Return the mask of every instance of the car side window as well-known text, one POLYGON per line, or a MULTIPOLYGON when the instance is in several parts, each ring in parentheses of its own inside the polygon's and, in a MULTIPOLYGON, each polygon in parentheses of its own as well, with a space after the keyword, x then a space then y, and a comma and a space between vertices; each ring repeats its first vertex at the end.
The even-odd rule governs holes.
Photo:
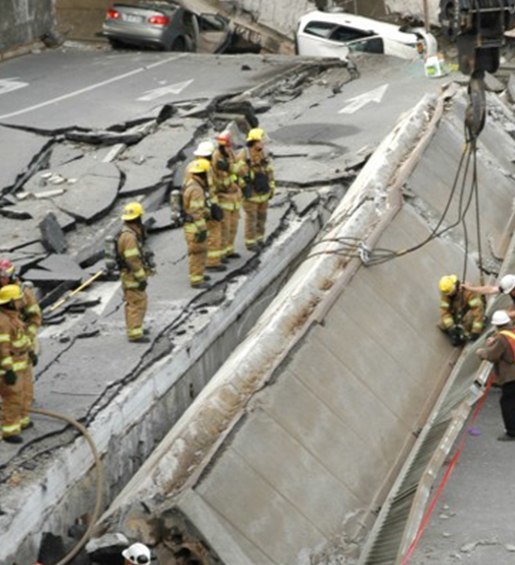
POLYGON ((311 21, 304 28, 303 32, 307 34, 319 37, 325 38, 329 38, 335 27, 338 27, 333 23, 329 22, 311 21))
POLYGON ((347 42, 368 37, 374 34, 353 28, 345 26, 338 26, 331 34, 328 39, 339 42, 347 42))

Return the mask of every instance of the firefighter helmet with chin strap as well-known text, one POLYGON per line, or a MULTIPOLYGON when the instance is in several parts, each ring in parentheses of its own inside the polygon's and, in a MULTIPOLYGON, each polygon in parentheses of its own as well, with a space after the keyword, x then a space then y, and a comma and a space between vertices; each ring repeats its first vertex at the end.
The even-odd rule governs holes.
POLYGON ((121 218, 125 221, 132 221, 137 219, 143 216, 144 212, 143 206, 138 202, 130 202, 124 207, 121 218))
POLYGON ((458 282, 458 276, 453 274, 454 275, 447 275, 442 277, 439 282, 439 288, 442 293, 446 295, 452 294, 455 290, 458 282))
POLYGON ((6 304, 12 301, 21 299, 23 295, 20 285, 15 284, 4 285, 0 290, 0 305, 6 304))

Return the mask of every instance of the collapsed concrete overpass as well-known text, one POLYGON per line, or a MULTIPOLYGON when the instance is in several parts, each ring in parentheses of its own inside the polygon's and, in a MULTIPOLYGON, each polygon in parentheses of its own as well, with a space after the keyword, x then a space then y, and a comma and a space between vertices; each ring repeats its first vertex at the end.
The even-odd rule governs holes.
MULTIPOLYGON (((98 528, 98 533, 119 531, 156 547, 158 558, 166 563, 186 548, 198 562, 235 564, 323 563, 336 555, 344 562, 389 563, 396 561, 416 484, 403 493, 396 478, 412 459, 411 453, 428 421, 438 424, 429 444, 434 448, 452 422, 451 410, 467 398, 480 365, 466 348, 456 368, 457 354, 436 328, 438 300, 437 281, 442 274, 464 271, 464 255, 468 279, 478 279, 475 217, 468 213, 466 224, 460 220, 469 189, 453 200, 439 237, 429 238, 445 210, 463 149, 463 92, 451 90, 437 98, 425 98, 386 138, 353 184, 299 269, 239 346, 113 504, 98 528), (368 251, 405 249, 425 241, 419 251, 367 267, 368 251), (381 507, 387 509, 395 496, 402 501, 402 511, 388 528, 388 517, 381 516, 382 531, 370 535, 381 507), (452 402, 442 400, 441 392, 448 392, 458 370, 459 378, 452 402), (443 406, 440 419, 433 417, 433 408, 443 406)), ((490 117, 478 150, 479 199, 483 261, 492 272, 502 271, 502 261, 510 262, 514 166, 508 157, 515 145, 507 130, 512 128, 513 116, 496 96, 490 96, 490 117)), ((423 462, 432 456, 426 444, 423 462)))

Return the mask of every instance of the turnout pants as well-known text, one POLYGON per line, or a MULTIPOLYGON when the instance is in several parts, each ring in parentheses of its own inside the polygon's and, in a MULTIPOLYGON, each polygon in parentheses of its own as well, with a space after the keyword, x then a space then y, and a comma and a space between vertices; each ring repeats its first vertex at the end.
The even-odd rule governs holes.
POLYGON ((235 249, 234 245, 237 233, 239 218, 239 210, 231 210, 231 211, 224 209, 224 218, 222 222, 222 250, 226 256, 234 253, 235 249))
POLYGON ((204 273, 207 255, 207 241, 200 243, 196 241, 196 235, 197 234, 185 231, 185 236, 187 245, 189 268, 189 277, 191 286, 195 286, 204 282, 204 273))
POLYGON ((18 377, 21 381, 22 402, 21 419, 21 427, 24 428, 28 426, 31 422, 30 415, 30 410, 32 406, 34 393, 33 380, 33 373, 32 366, 29 362, 29 366, 24 370, 17 373, 18 377))
POLYGON ((147 295, 145 291, 129 288, 124 288, 123 292, 125 304, 125 316, 127 336, 129 340, 135 340, 140 338, 143 334, 143 322, 147 308, 147 295))
POLYGON ((222 245, 222 222, 212 220, 208 220, 207 223, 208 234, 207 241, 207 266, 212 267, 220 265, 222 258, 224 255, 222 245))
POLYGON ((502 392, 500 402, 501 411, 506 433, 511 436, 515 436, 515 380, 502 385, 502 392))
POLYGON ((262 202, 256 202, 249 200, 244 200, 243 205, 245 212, 245 244, 248 250, 254 250, 258 244, 264 241, 266 220, 267 216, 268 201, 262 202))
POLYGON ((21 431, 21 424, 23 404, 23 399, 22 380, 17 372, 17 380, 16 384, 10 386, 5 384, 3 376, 0 376, 0 396, 2 399, 2 419, 1 428, 3 437, 8 437, 14 435, 19 435, 21 431))

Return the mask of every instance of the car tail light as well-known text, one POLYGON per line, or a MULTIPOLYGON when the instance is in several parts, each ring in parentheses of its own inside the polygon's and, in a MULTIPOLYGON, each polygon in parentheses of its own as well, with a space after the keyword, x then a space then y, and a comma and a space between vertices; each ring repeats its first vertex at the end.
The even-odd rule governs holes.
POLYGON ((118 11, 113 9, 109 9, 107 12, 106 17, 108 19, 119 19, 121 15, 118 11))
POLYGON ((171 19, 167 16, 163 15, 156 15, 148 18, 148 22, 151 24, 156 25, 160 25, 165 26, 169 24, 171 19))

